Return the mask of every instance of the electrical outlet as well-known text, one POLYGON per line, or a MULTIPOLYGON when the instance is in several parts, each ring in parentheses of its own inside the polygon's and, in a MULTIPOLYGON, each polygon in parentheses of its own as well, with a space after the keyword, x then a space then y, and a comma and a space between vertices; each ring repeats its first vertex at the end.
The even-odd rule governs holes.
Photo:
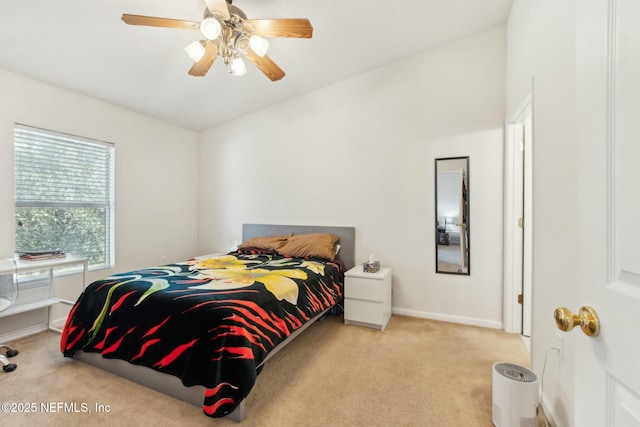
POLYGON ((556 341, 555 345, 558 349, 558 353, 559 359, 562 363, 563 359, 563 355, 564 351, 563 346, 564 336, 563 338, 562 332, 558 331, 555 332, 556 341))

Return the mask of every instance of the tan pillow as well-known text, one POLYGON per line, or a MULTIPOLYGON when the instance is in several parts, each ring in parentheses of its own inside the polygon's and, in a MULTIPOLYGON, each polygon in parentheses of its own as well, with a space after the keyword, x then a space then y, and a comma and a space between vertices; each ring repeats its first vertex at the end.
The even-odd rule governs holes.
POLYGON ((288 238, 285 243, 278 251, 280 254, 294 257, 319 257, 333 261, 337 252, 337 244, 340 238, 334 234, 324 233, 311 233, 307 234, 294 235, 288 238))
POLYGON ((238 246, 239 249, 246 248, 272 249, 280 253, 280 248, 286 243, 289 236, 285 235, 281 236, 262 236, 249 239, 238 246))

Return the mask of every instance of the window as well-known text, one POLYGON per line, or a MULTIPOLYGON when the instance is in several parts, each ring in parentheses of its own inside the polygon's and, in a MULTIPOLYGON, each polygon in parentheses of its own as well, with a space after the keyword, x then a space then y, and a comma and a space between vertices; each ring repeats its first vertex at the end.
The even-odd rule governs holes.
POLYGON ((14 129, 15 171, 16 252, 59 250, 87 257, 91 268, 109 268, 114 266, 114 145, 90 139, 17 124, 14 129))

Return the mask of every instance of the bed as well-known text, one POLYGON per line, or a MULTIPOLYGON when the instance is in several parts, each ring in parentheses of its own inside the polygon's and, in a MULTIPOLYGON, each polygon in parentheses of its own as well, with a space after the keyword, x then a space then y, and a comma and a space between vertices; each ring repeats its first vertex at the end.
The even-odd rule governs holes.
POLYGON ((354 265, 354 227, 330 227, 244 224, 241 249, 218 257, 199 257, 184 262, 113 275, 94 282, 87 287, 70 312, 60 342, 62 353, 203 408, 205 414, 212 417, 227 417, 240 422, 246 417, 245 400, 265 362, 316 320, 335 308, 342 301, 344 272, 354 265), (334 261, 298 250, 292 242, 306 242, 310 236, 332 236, 338 243, 334 261), (279 250, 268 247, 278 244, 279 250))

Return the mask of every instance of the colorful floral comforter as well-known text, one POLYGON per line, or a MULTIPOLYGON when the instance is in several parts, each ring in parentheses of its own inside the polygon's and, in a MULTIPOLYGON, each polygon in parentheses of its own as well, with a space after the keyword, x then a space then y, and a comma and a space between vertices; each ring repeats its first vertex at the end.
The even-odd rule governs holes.
POLYGON ((203 401, 204 413, 216 418, 229 414, 248 394, 255 382, 259 366, 271 350, 318 313, 336 304, 342 297, 342 273, 338 265, 331 262, 283 257, 275 255, 233 253, 228 255, 123 273, 101 279, 88 286, 71 310, 62 334, 60 345, 64 356, 72 357, 77 350, 101 353, 103 357, 121 359, 181 378, 184 386, 203 385, 207 389, 203 401))

